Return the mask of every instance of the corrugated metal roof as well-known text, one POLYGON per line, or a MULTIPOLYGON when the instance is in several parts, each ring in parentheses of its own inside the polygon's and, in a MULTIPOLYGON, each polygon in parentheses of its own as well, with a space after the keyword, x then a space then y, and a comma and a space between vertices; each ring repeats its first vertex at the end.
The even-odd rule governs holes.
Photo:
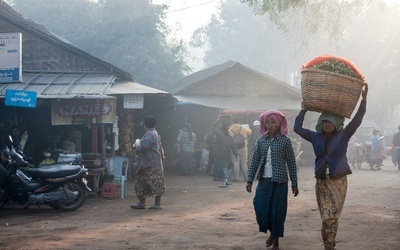
POLYGON ((300 111, 301 101, 292 100, 287 98, 250 98, 246 97, 212 96, 187 96, 173 95, 178 101, 183 102, 196 104, 211 107, 223 109, 228 109, 246 111, 263 111, 271 109, 300 111))
MULTIPOLYGON (((228 61, 228 62, 209 68, 196 72, 179 80, 176 85, 180 88, 171 92, 175 95, 185 95, 186 92, 190 92, 190 88, 196 85, 200 85, 205 88, 207 84, 215 82, 215 79, 221 79, 219 78, 215 78, 215 76, 224 74, 223 78, 232 83, 232 85, 243 85, 243 83, 238 80, 237 77, 233 77, 230 72, 235 72, 248 73, 254 76, 259 77, 263 80, 265 88, 278 88, 280 93, 285 93, 285 96, 292 96, 292 98, 297 99, 301 94, 299 89, 292 86, 275 78, 265 74, 257 71, 249 67, 243 65, 237 62, 232 61, 228 61)), ((270 93, 274 89, 269 89, 266 93, 270 93)), ((274 95, 279 92, 274 91, 274 95)), ((241 92, 241 94, 246 94, 246 92, 241 92)), ((261 92, 256 92, 259 94, 264 94, 261 92)), ((199 94, 197 93, 190 93, 193 94, 199 94)), ((263 91, 260 88, 259 91, 263 91)), ((227 92, 230 90, 228 88, 227 92)))
POLYGON ((8 83, 0 85, 0 96, 5 96, 5 89, 33 91, 37 93, 37 98, 64 98, 92 96, 104 96, 106 91, 115 80, 116 76, 113 74, 83 73, 23 73, 22 83, 8 83))
POLYGON ((125 81, 118 81, 110 87, 105 93, 110 95, 117 94, 169 94, 168 92, 157 89, 143 85, 140 84, 135 82, 125 81))
POLYGON ((41 73, 23 72, 22 83, 6 83, 0 84, 0 98, 5 98, 6 89, 32 91, 37 92, 37 98, 45 98, 49 99, 54 98, 61 98, 66 99, 79 97, 82 98, 110 98, 109 95, 118 94, 170 94, 166 92, 136 83, 127 81, 120 82, 116 82, 117 78, 115 74, 99 73, 53 73, 41 73))
POLYGON ((175 83, 175 89, 171 90, 171 93, 176 94, 181 90, 193 84, 202 80, 204 80, 214 75, 223 71, 236 64, 236 63, 238 63, 231 60, 230 61, 211 67, 201 70, 182 78, 175 83))

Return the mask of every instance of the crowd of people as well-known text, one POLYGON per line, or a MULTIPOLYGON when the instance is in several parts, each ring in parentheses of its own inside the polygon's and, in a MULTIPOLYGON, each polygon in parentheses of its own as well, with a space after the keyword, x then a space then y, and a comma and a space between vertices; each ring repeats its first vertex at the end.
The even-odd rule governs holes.
POLYGON ((383 161, 390 155, 392 163, 394 167, 398 167, 398 161, 399 161, 397 152, 400 147, 400 133, 399 135, 400 130, 397 132, 390 132, 389 137, 393 136, 393 140, 387 140, 386 136, 378 129, 373 129, 370 135, 367 140, 363 141, 354 136, 353 135, 348 144, 347 157, 352 166, 356 168, 361 168, 361 163, 367 163, 371 171, 372 170, 381 170, 383 165, 383 161))
MULTIPOLYGON (((258 127, 256 131, 240 124, 240 119, 234 118, 231 122, 220 115, 204 138, 208 154, 207 162, 208 166, 207 172, 222 183, 218 186, 225 189, 232 181, 244 181, 247 192, 252 193, 254 180, 258 181, 253 200, 255 215, 259 231, 268 234, 264 244, 274 250, 280 250, 279 239, 284 236, 284 226, 287 214, 289 182, 292 194, 296 197, 299 193, 296 158, 292 140, 288 135, 288 125, 285 115, 277 110, 268 110, 260 115, 259 119, 252 124, 258 127), (245 143, 239 142, 234 139, 238 133, 242 133, 245 143)), ((315 186, 315 193, 322 223, 321 230, 322 241, 326 250, 336 249, 336 237, 338 230, 339 220, 345 201, 348 183, 347 176, 352 173, 347 157, 347 152, 349 141, 354 139, 354 134, 361 123, 366 111, 366 102, 369 85, 365 84, 361 94, 362 98, 357 112, 350 122, 344 127, 344 117, 328 112, 322 112, 316 123, 315 131, 302 126, 308 110, 302 105, 300 113, 296 117, 293 130, 302 138, 311 143, 315 156, 314 172, 316 181, 315 186)), ((144 122, 146 132, 143 136, 134 146, 138 154, 138 158, 135 189, 138 201, 130 206, 135 209, 144 209, 146 205, 146 198, 150 196, 155 197, 155 202, 150 209, 161 209, 161 195, 165 192, 163 162, 164 156, 160 137, 155 129, 156 121, 153 117, 147 117, 144 122)), ((195 168, 194 147, 197 139, 189 124, 185 124, 177 139, 179 146, 179 170, 181 174, 189 175, 193 173, 195 168)), ((380 144, 382 140, 378 130, 373 130, 371 153, 371 163, 379 168, 384 156, 380 144)), ((397 152, 400 157, 400 125, 399 130, 392 140, 397 152)), ((400 161, 398 156, 396 164, 400 161)))
MULTIPOLYGON (((240 119, 236 117, 232 119, 228 116, 222 115, 213 123, 209 132, 205 135, 200 166, 202 170, 210 174, 216 180, 220 181, 219 188, 225 188, 233 182, 243 182, 247 192, 251 193, 253 189, 253 182, 257 180, 253 202, 254 209, 259 231, 268 234, 265 242, 266 246, 274 250, 279 250, 279 238, 284 237, 284 227, 288 206, 288 191, 290 186, 292 194, 296 197, 299 193, 296 158, 293 142, 288 133, 289 129, 285 115, 277 110, 269 110, 263 113, 252 124, 253 131, 249 126, 241 124, 240 119)), ((369 85, 365 84, 362 94, 362 99, 357 112, 348 125, 344 127, 344 117, 324 111, 319 117, 316 123, 315 131, 302 127, 307 111, 302 104, 301 110, 295 120, 293 131, 303 139, 311 143, 315 156, 314 174, 316 179, 315 188, 316 198, 322 222, 321 231, 322 239, 325 249, 335 249, 339 218, 343 208, 347 191, 347 175, 352 173, 347 157, 349 142, 353 141, 355 132, 360 125, 366 110, 366 99, 369 85)), ((150 205, 148 209, 161 209, 161 197, 166 191, 164 180, 164 151, 160 136, 155 128, 157 122, 154 117, 149 116, 144 119, 145 133, 141 139, 137 139, 133 146, 137 154, 135 191, 138 201, 130 205, 134 209, 145 209, 147 197, 154 197, 154 204, 150 205)), ((191 175, 197 171, 196 166, 195 149, 198 139, 190 123, 185 123, 178 134, 176 143, 179 157, 177 165, 180 175, 191 175)), ((379 130, 372 130, 370 157, 370 168, 380 169, 386 154, 384 138, 379 130)), ((400 125, 399 130, 394 136, 392 142, 395 149, 394 164, 400 168, 400 125)), ((12 143, 21 144, 17 128, 13 127, 11 131, 12 143)))

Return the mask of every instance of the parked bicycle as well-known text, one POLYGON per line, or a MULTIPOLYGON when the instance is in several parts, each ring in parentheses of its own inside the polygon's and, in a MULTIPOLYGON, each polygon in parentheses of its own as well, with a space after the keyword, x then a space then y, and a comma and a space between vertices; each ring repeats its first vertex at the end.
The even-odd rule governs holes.
POLYGON ((366 161, 368 162, 368 156, 367 151, 365 147, 366 146, 361 143, 354 143, 354 145, 352 145, 349 147, 348 158, 353 168, 361 169, 361 167, 362 163, 366 161))
POLYGON ((366 153, 365 148, 362 144, 357 143, 356 146, 354 156, 352 160, 352 164, 353 168, 356 168, 361 169, 361 164, 365 161, 366 157, 366 153))

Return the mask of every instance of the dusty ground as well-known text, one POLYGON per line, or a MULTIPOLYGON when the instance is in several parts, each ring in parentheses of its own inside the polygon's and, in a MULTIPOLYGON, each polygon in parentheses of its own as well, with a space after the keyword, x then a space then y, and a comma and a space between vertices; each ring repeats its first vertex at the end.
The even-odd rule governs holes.
MULTIPOLYGON (((166 178, 167 192, 163 197, 163 210, 133 210, 129 206, 135 198, 133 191, 133 183, 129 183, 128 199, 109 200, 98 198, 89 198, 82 208, 73 212, 63 212, 44 207, 38 212, 33 206, 27 210, 11 205, 6 205, 0 212, 0 249, 237 249, 265 249, 265 234, 259 233, 253 210, 252 201, 254 193, 248 194, 245 190, 245 183, 234 183, 226 189, 218 188, 218 184, 208 176, 201 174, 189 177, 185 177, 167 174, 166 178)), ((337 248, 347 250, 383 249, 381 250, 400 249, 400 171, 393 167, 390 161, 386 161, 382 171, 370 171, 364 163, 361 170, 355 170, 349 177, 349 188, 344 210, 342 214, 337 241, 337 248)), ((314 180, 311 167, 301 167, 299 174, 300 193, 298 197, 290 196, 285 235, 280 241, 281 248, 285 250, 298 249, 323 249, 320 237, 320 220, 314 194, 314 180)), ((149 200, 147 205, 151 205, 154 200, 149 200)))

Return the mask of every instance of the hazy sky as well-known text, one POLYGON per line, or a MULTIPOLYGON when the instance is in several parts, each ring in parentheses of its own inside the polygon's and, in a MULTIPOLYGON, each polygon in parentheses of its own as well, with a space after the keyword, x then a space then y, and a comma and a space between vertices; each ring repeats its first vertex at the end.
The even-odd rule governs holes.
MULTIPOLYGON (((153 0, 153 3, 158 4, 165 4, 171 7, 167 10, 168 25, 172 28, 174 36, 179 39, 183 39, 188 43, 194 30, 202 25, 206 24, 210 19, 212 14, 216 12, 221 0, 200 0, 196 1, 190 0, 153 0)), ((187 60, 188 65, 193 69, 193 73, 205 67, 203 59, 204 55, 204 49, 199 49, 188 47, 189 57, 187 60)))
POLYGON ((169 22, 169 25, 173 28, 174 32, 177 36, 187 40, 191 37, 192 32, 198 27, 205 24, 209 21, 212 14, 216 11, 219 4, 221 0, 200 0, 196 1, 190 0, 153 0, 153 3, 158 4, 166 4, 170 7, 167 13, 167 17, 169 22))

